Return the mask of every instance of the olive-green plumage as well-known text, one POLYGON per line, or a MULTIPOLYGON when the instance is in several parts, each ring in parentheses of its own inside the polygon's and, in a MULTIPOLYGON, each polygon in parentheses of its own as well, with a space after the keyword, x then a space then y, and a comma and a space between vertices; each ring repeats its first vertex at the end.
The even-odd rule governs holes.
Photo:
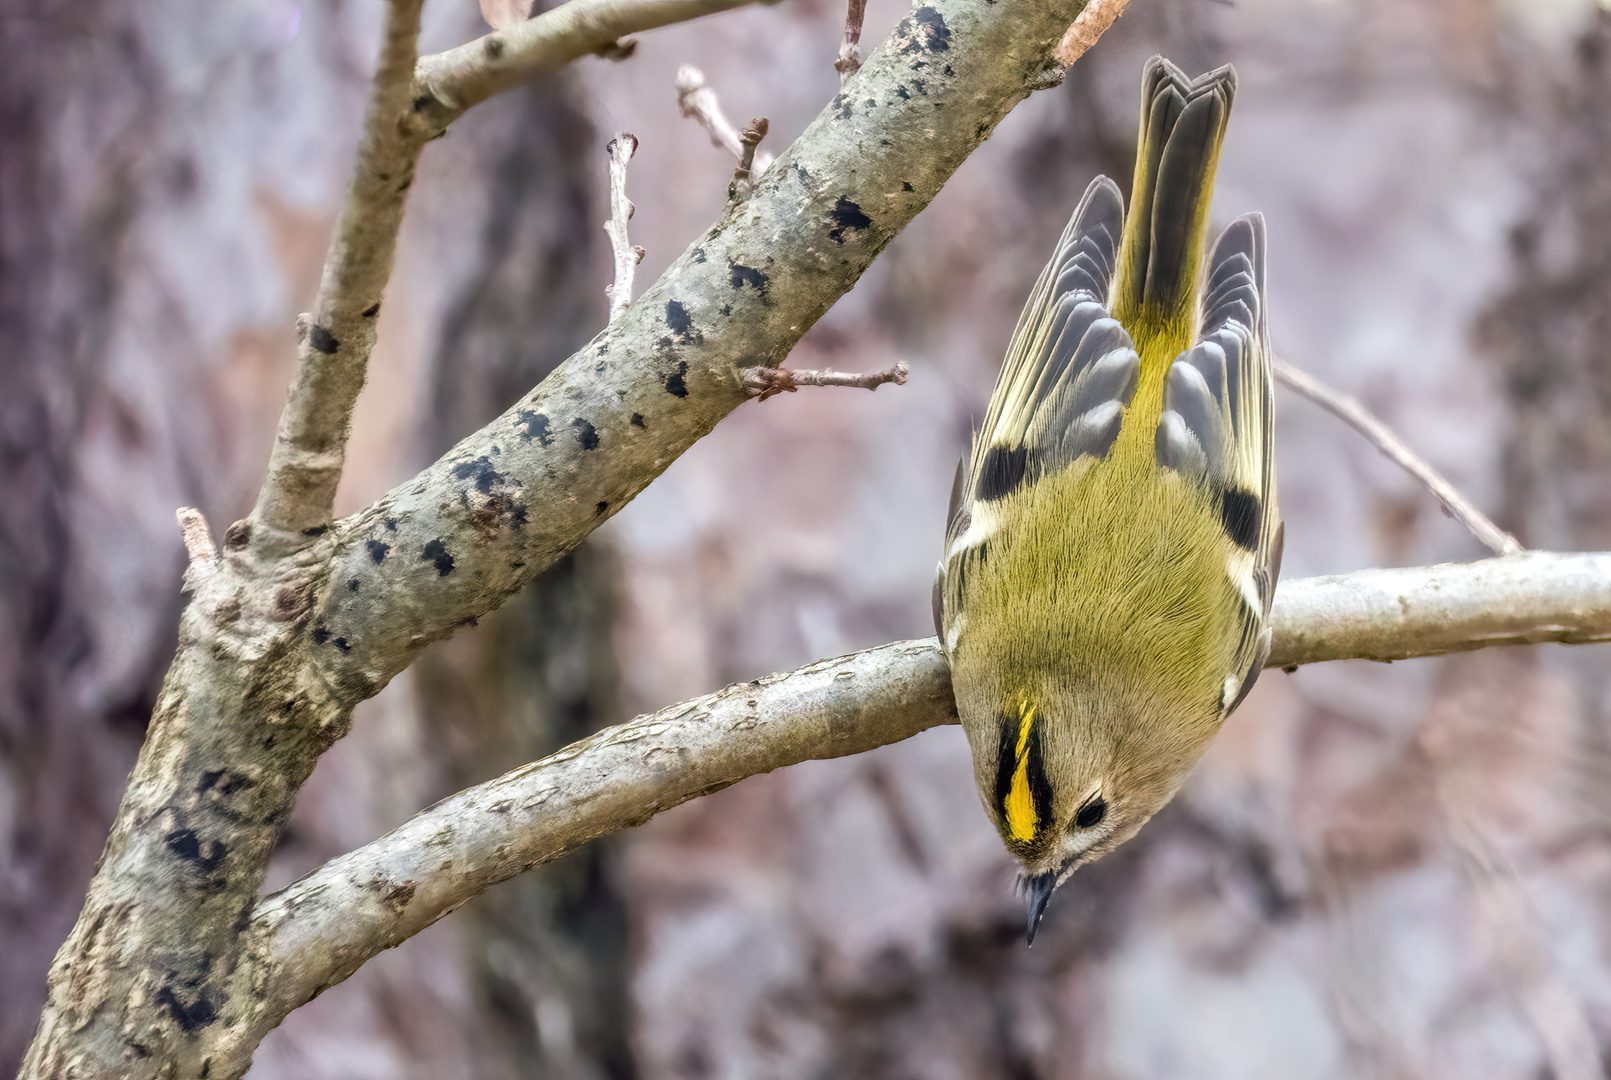
POLYGON ((1204 265, 1203 241, 1216 164, 1236 84, 1229 66, 1192 80, 1156 56, 1145 67, 1136 173, 1128 216, 1116 185, 1100 176, 1087 190, 1020 319, 973 450, 959 470, 935 594, 935 615, 985 806, 1026 873, 1031 936, 1052 889, 1077 867, 1126 840, 1171 797, 1224 719, 1250 688, 1268 652, 1267 616, 1279 567, 1280 539, 1271 455, 1272 394, 1264 313, 1264 224, 1253 214, 1227 227, 1204 265))

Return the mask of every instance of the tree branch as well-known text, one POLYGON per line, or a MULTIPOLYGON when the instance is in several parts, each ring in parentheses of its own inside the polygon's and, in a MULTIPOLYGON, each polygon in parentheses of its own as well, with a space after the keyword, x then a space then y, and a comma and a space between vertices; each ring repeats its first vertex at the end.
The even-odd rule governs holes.
POLYGON ((625 193, 627 166, 638 147, 637 136, 621 131, 608 144, 609 167, 610 217, 603 227, 610 239, 614 263, 613 283, 606 291, 610 298, 609 318, 612 322, 625 312, 631 301, 635 270, 644 253, 642 248, 635 247, 629 242, 628 223, 634 212, 634 206, 625 193))
POLYGON ((364 382, 383 291, 391 271, 405 201, 422 141, 407 125, 422 0, 392 0, 388 3, 385 37, 340 224, 327 256, 313 312, 299 321, 300 340, 296 375, 281 417, 267 477, 252 516, 256 550, 272 558, 306 543, 301 534, 328 523, 341 474, 351 412, 364 382))
POLYGON ((608 49, 624 36, 744 6, 756 0, 574 0, 541 13, 511 29, 497 32, 420 61, 416 79, 420 93, 434 99, 430 108, 443 126, 474 105, 543 72, 550 71, 583 56, 608 49))
POLYGON ((1028 0, 996 5, 936 0, 903 21, 857 74, 855 99, 840 94, 714 228, 698 239, 618 318, 507 412, 370 508, 338 524, 321 542, 329 555, 308 609, 322 680, 353 702, 368 696, 409 664, 424 646, 492 609, 615 513, 683 452, 750 396, 740 373, 751 366, 777 367, 801 336, 845 292, 1011 107, 1044 82, 1054 46, 1079 5, 1077 0, 1028 0))
MULTIPOLYGON (((743 165, 746 152, 742 135, 725 115, 715 91, 707 85, 704 74, 699 68, 685 64, 680 67, 675 80, 679 110, 684 117, 694 119, 705 128, 713 144, 727 150, 743 165)), ((766 151, 752 148, 752 156, 747 168, 751 178, 765 172, 774 158, 766 151)))
POLYGON ((1523 547, 1516 538, 1496 525, 1356 399, 1330 387, 1277 357, 1273 366, 1277 380, 1345 421, 1388 457, 1407 471, 1437 497, 1445 512, 1465 526, 1476 538, 1496 554, 1505 555, 1521 551, 1523 547))
POLYGON ((1091 47, 1124 11, 1130 0, 1090 0, 1071 25, 1057 46, 1055 54, 1059 62, 1065 66, 1072 65, 1091 47))
MULTIPOLYGON (((369 957, 415 934, 486 888, 610 831, 634 826, 665 810, 753 775, 807 760, 860 753, 956 720, 947 667, 932 638, 890 644, 743 684, 637 718, 439 803, 379 840, 333 861, 262 903, 252 923, 274 1012, 286 1012, 358 968, 369 957)), ((1532 552, 1477 563, 1363 572, 1283 583, 1275 599, 1271 667, 1348 658, 1395 659, 1522 642, 1611 640, 1611 555, 1532 552)))

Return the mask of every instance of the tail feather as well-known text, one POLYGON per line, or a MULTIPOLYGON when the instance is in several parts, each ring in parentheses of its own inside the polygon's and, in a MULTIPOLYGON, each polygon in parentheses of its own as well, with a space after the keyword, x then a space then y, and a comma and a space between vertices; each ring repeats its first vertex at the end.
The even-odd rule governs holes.
POLYGON ((1113 296, 1114 314, 1123 321, 1146 316, 1174 321, 1190 314, 1184 309, 1195 300, 1201 267, 1204 233, 1218 157, 1236 87, 1235 71, 1227 65, 1192 80, 1161 56, 1151 58, 1144 73, 1140 139, 1130 209, 1125 227, 1119 276, 1113 296))

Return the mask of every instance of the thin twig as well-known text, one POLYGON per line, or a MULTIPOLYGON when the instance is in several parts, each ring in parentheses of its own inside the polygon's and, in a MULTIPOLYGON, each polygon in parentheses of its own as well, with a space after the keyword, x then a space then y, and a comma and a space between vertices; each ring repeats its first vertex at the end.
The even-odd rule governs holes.
POLYGON ((495 32, 447 51, 421 58, 416 77, 416 91, 444 110, 434 121, 444 126, 473 105, 528 79, 595 52, 616 59, 630 54, 630 44, 621 41, 629 35, 748 5, 758 0, 569 0, 505 31, 495 32))
POLYGON ((634 212, 634 206, 624 193, 627 167, 638 146, 638 138, 631 133, 618 132, 606 147, 609 157, 610 217, 603 227, 609 236, 614 256, 614 283, 605 289, 610 299, 609 321, 613 321, 626 311, 631 302, 635 270, 644 255, 644 249, 629 244, 628 223, 634 212))
POLYGON ((254 546, 273 557, 307 544, 329 522, 342 469, 352 410, 365 380, 382 294, 392 268, 404 205, 423 140, 408 124, 422 0, 393 0, 388 4, 385 37, 339 227, 333 236, 312 312, 300 334, 297 371, 281 416, 265 482, 252 515, 254 546))
POLYGON ((769 130, 768 118, 762 117, 752 120, 752 125, 741 134, 741 153, 739 162, 729 188, 729 198, 741 199, 747 196, 753 185, 754 162, 758 146, 769 130))
MULTIPOLYGON (((501 777, 450 796, 376 841, 336 858, 258 905, 252 935, 264 944, 263 994, 277 1017, 350 974, 368 957, 404 941, 487 888, 605 833, 640 824, 661 811, 751 776, 805 760, 859 753, 956 720, 948 667, 933 638, 886 645, 758 680, 638 717, 501 777)), ((1374 571, 1282 583, 1274 600, 1272 666, 1359 657, 1402 658, 1510 642, 1604 640, 1611 637, 1611 554, 1528 553, 1470 564, 1374 571)))
POLYGON ((1068 29, 1054 51, 1055 59, 1064 66, 1072 65, 1089 49, 1124 11, 1130 0, 1090 0, 1068 29))
POLYGON ((1354 398, 1329 387, 1281 359, 1275 359, 1274 371, 1277 380, 1350 424, 1383 453, 1406 470, 1437 497, 1445 512, 1465 526, 1477 539, 1497 554, 1504 555, 1524 550, 1516 538, 1496 525, 1354 398))
MULTIPOLYGON (((679 109, 684 117, 697 120, 708 131, 713 144, 724 149, 742 162, 745 153, 742 135, 723 113, 715 91, 708 86, 703 71, 691 65, 682 65, 675 79, 679 109)), ((749 171, 752 178, 760 176, 772 162, 774 156, 764 150, 754 153, 749 171)))
POLYGON ((905 385, 909 374, 908 362, 902 361, 888 369, 870 373, 835 372, 830 369, 818 370, 796 370, 781 368, 759 367, 747 369, 743 374, 744 386, 750 394, 760 400, 785 392, 794 392, 802 386, 832 386, 862 388, 873 390, 884 384, 905 385))
POLYGON ((211 535, 209 526, 201 512, 194 507, 180 507, 176 512, 176 517, 182 533, 183 542, 192 564, 210 565, 218 561, 218 552, 211 535))
POLYGON ((834 66, 840 75, 842 88, 862 65, 862 59, 859 45, 863 24, 866 5, 866 0, 848 0, 844 35, 844 39, 834 66))

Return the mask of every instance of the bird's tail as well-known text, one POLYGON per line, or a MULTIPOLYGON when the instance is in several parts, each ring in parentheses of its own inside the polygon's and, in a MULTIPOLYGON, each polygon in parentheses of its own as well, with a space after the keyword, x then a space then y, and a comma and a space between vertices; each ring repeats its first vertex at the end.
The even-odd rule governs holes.
POLYGON ((1119 271, 1111 301, 1114 316, 1127 325, 1137 322, 1178 324, 1195 317, 1205 229, 1219 153, 1237 83, 1235 71, 1229 64, 1192 80, 1166 59, 1154 55, 1145 66, 1141 99, 1140 130, 1133 188, 1121 246, 1119 271))

